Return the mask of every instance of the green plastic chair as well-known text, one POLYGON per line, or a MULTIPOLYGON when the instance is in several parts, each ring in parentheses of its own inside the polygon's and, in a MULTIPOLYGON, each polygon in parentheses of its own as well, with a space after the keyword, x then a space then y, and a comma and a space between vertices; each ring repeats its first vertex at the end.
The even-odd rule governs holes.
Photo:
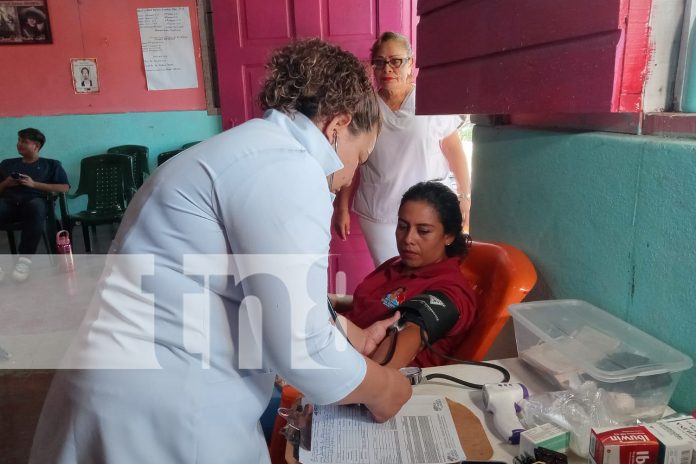
POLYGON ((183 151, 183 149, 177 149, 173 150, 160 153, 157 158, 157 163, 158 167, 160 166, 166 161, 183 151))
POLYGON ((149 151, 148 147, 139 145, 119 145, 107 149, 107 153, 112 153, 128 155, 134 158, 133 167, 134 165, 133 174, 135 186, 138 188, 142 185, 146 177, 150 174, 148 157, 149 155, 149 151))
POLYGON ((81 159, 80 176, 77 189, 73 194, 68 195, 69 198, 76 198, 87 194, 87 208, 79 213, 71 214, 67 210, 67 204, 61 204, 61 208, 66 208, 64 213, 68 218, 68 229, 70 233, 74 224, 79 221, 82 227, 85 251, 91 254, 91 245, 89 231, 90 226, 95 233, 97 225, 119 223, 136 189, 133 180, 133 158, 127 155, 111 153, 91 156, 81 159))
POLYGON ((181 148, 184 150, 193 146, 201 142, 199 141, 193 141, 195 142, 191 142, 183 144, 181 148))

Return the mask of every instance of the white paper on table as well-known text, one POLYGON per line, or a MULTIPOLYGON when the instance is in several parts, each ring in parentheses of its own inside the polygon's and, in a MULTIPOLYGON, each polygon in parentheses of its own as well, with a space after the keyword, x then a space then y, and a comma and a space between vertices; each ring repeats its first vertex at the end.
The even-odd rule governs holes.
POLYGON ((171 7, 167 8, 138 8, 137 12, 141 39, 141 44, 148 90, 157 90, 191 88, 197 88, 198 84, 189 11, 189 7, 171 7))
POLYGON ((414 395, 402 408, 396 416, 382 424, 376 423, 364 406, 353 406, 321 405, 315 406, 312 421, 312 433, 311 452, 301 448, 299 457, 302 464, 386 464, 390 463, 423 464, 455 463, 465 459, 446 399, 440 396, 422 395, 414 395))

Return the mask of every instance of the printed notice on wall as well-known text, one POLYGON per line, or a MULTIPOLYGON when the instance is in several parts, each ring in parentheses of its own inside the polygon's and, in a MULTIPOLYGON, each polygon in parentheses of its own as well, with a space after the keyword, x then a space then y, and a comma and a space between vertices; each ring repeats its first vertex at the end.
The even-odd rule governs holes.
POLYGON ((198 84, 189 12, 189 7, 173 7, 169 8, 151 8, 137 9, 143 57, 147 81, 148 90, 159 90, 189 88, 197 88, 198 84))

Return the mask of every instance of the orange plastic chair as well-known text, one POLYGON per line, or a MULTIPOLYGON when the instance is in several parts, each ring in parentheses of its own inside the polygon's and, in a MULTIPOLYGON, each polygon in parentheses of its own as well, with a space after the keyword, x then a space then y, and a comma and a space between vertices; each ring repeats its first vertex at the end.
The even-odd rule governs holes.
POLYGON ((481 361, 489 350, 510 316, 507 309, 510 304, 520 303, 536 283, 537 275, 534 266, 524 253, 512 245, 500 243, 474 241, 460 267, 461 271, 471 284, 476 295, 478 315, 462 343, 451 355, 459 359, 481 361))
MULTIPOLYGON (((286 439, 280 432, 281 428, 286 425, 286 420, 279 415, 276 415, 269 447, 269 452, 272 464, 285 464, 286 439)), ((284 385, 281 392, 280 408, 289 408, 303 395, 300 391, 289 385, 284 385)))
MULTIPOLYGON (((478 317, 469 330, 463 343, 451 355, 460 359, 481 361, 488 351, 510 316, 507 310, 508 305, 521 302, 536 283, 537 277, 534 266, 523 252, 509 244, 473 241, 466 258, 460 266, 461 271, 471 284, 476 295, 478 311, 478 317)), ((286 440, 279 432, 286 422, 281 416, 276 416, 269 449, 272 464, 285 464, 286 440)), ((284 386, 281 393, 280 407, 290 407, 302 394, 292 386, 284 386)))

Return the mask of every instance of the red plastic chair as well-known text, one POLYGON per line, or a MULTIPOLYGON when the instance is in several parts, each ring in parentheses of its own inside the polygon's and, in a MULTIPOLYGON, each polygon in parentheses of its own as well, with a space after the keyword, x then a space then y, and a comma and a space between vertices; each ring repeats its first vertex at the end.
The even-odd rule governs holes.
POLYGON ((450 355, 459 359, 479 361, 483 359, 511 315, 507 310, 509 304, 520 303, 536 283, 537 275, 534 266, 523 252, 509 244, 473 241, 466 258, 460 266, 461 271, 471 284, 477 297, 478 317, 468 331, 463 343, 450 355))

